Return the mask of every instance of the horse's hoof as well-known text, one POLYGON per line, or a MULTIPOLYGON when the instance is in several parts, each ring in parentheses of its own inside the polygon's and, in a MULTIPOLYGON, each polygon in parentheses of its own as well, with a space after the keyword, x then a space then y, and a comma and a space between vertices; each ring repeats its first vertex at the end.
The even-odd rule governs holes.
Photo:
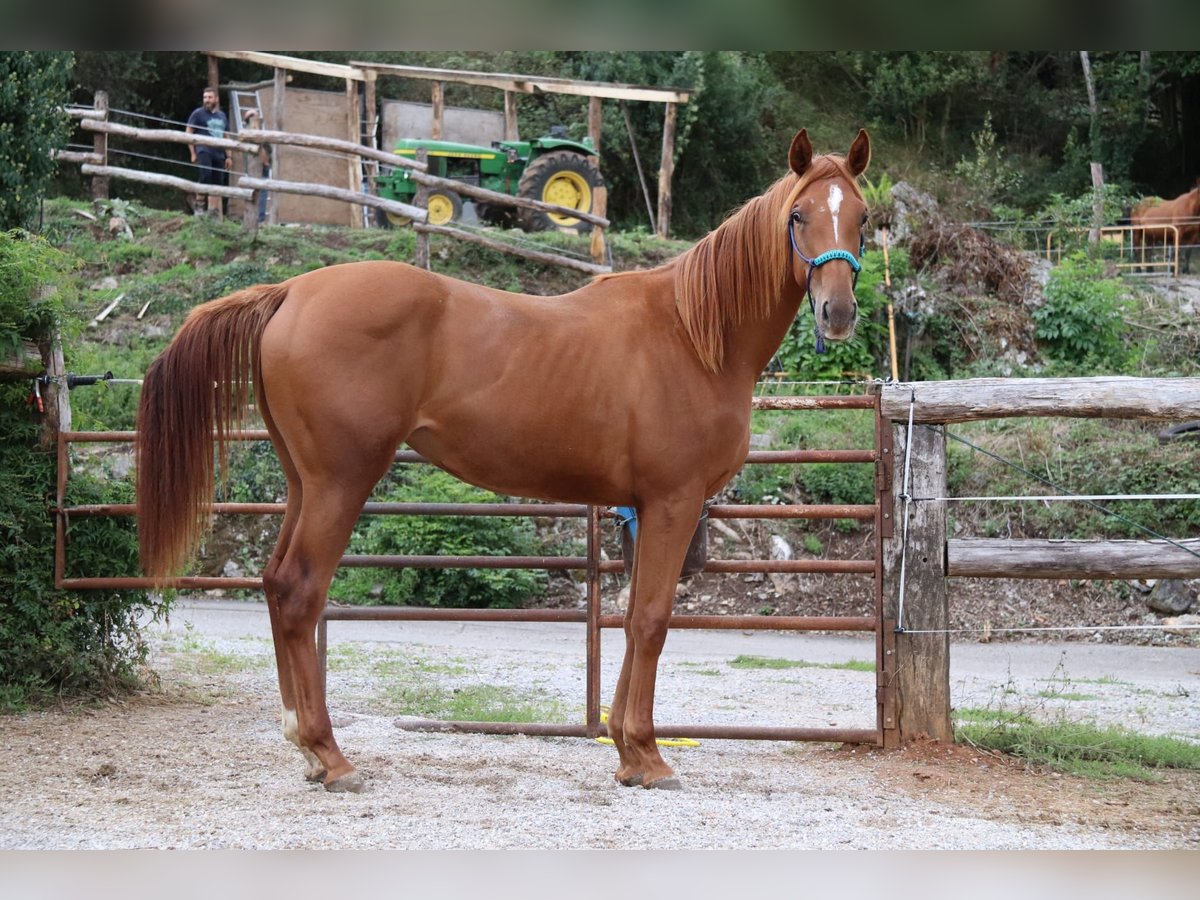
POLYGON ((363 791, 365 786, 363 779, 357 772, 351 772, 346 775, 339 778, 333 781, 325 781, 325 790, 332 793, 359 793, 363 791))
POLYGON ((618 774, 614 777, 621 785, 628 787, 640 786, 643 781, 643 773, 638 773, 633 775, 623 776, 618 774))
POLYGON ((684 789, 682 783, 677 777, 671 776, 644 783, 645 789, 651 789, 675 791, 680 791, 684 789))
POLYGON ((314 771, 306 771, 305 776, 305 780, 310 783, 322 783, 325 781, 327 774, 326 770, 322 768, 314 771))

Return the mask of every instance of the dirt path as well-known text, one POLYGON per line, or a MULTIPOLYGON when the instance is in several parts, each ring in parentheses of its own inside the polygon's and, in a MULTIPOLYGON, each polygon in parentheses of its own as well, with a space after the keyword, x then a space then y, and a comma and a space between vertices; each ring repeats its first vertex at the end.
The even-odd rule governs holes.
MULTIPOLYGON (((0 849, 188 847, 298 848, 903 848, 907 849, 1200 848, 1200 776, 1172 774, 1159 783, 1096 782, 1026 770, 1015 763, 962 748, 920 744, 899 752, 762 742, 708 741, 664 751, 687 786, 679 793, 620 788, 612 782, 613 748, 588 740, 425 734, 396 729, 394 721, 420 691, 463 697, 488 684, 542 699, 573 721, 582 706, 582 651, 577 634, 555 630, 432 628, 405 623, 362 642, 349 622, 331 626, 330 694, 339 742, 368 779, 362 795, 330 795, 303 782, 301 758, 282 738, 265 616, 254 604, 184 604, 167 626, 152 629, 160 690, 117 704, 9 717, 4 723, 0 849)), ((668 640, 660 693, 660 719, 859 726, 871 722, 872 673, 839 668, 741 669, 729 666, 732 651, 826 664, 864 658, 866 645, 815 636, 726 634, 716 643, 683 633, 668 640)), ((1054 703, 1042 696, 1058 665, 1099 698, 1077 714, 1170 733, 1200 735, 1200 649, 1094 647, 1098 658, 1038 656, 1013 646, 992 675, 971 647, 951 655, 962 663, 953 676, 956 705, 995 702, 1054 703)), ((605 643, 605 691, 618 658, 605 643)))

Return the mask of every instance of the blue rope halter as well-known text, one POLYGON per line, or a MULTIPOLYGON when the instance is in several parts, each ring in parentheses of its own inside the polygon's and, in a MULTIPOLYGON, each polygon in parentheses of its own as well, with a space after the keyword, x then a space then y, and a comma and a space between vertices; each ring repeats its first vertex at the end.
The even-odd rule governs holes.
MULTIPOLYGON (((828 262, 838 259, 848 261, 854 273, 853 287, 856 287, 858 276, 862 268, 858 258, 849 251, 838 249, 830 250, 820 254, 814 258, 807 257, 800 251, 796 242, 793 226, 799 222, 798 217, 794 212, 788 226, 789 239, 793 252, 809 266, 806 276, 806 293, 814 317, 815 349, 818 354, 822 354, 826 351, 824 339, 815 311, 815 301, 811 292, 811 278, 814 270, 828 262)), ((865 239, 860 235, 859 257, 865 252, 865 239)))

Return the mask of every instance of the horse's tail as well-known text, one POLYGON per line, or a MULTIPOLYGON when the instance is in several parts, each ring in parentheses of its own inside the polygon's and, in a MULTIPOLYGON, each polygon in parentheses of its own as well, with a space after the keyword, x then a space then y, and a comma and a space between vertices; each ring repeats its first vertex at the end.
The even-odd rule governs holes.
POLYGON ((287 285, 259 285, 199 306, 190 313, 180 331, 145 373, 137 418, 137 509, 141 565, 145 574, 160 581, 178 572, 195 553, 208 527, 215 485, 214 434, 222 473, 226 467, 229 433, 243 424, 254 391, 262 404, 259 347, 264 329, 287 295, 287 285))

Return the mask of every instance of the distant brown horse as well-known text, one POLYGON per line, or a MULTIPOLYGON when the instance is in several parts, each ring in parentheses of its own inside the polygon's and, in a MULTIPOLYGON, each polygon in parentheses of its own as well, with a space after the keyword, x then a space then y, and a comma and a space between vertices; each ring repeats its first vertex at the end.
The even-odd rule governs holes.
POLYGON ((1158 198, 1147 198, 1139 202, 1130 213, 1130 222, 1135 228, 1133 235, 1133 247, 1138 261, 1147 248, 1163 247, 1166 258, 1170 258, 1174 245, 1174 233, 1169 229, 1160 226, 1174 225, 1178 233, 1182 271, 1188 272, 1192 248, 1200 241, 1200 180, 1193 189, 1171 200, 1164 201, 1158 198))
POLYGON ((626 649, 607 725, 620 757, 616 778, 625 785, 679 787, 656 745, 653 712, 656 672, 681 567, 705 500, 723 487, 740 467, 747 452, 752 391, 807 296, 812 301, 818 338, 846 339, 854 333, 858 308, 853 291, 867 206, 855 181, 870 162, 869 136, 861 130, 846 156, 817 156, 802 129, 791 142, 788 173, 675 260, 653 269, 599 277, 575 292, 552 298, 512 294, 392 262, 361 262, 316 270, 277 285, 253 287, 197 307, 146 375, 137 419, 138 510, 142 561, 146 574, 165 580, 193 556, 207 526, 214 492, 213 435, 223 467, 229 433, 242 422, 254 398, 289 481, 286 513, 264 577, 279 674, 284 733, 306 756, 308 777, 332 791, 360 791, 362 779, 343 755, 333 736, 313 637, 326 594, 364 502, 404 442, 453 475, 498 493, 577 503, 636 507, 638 521, 631 595, 625 619, 626 649))

